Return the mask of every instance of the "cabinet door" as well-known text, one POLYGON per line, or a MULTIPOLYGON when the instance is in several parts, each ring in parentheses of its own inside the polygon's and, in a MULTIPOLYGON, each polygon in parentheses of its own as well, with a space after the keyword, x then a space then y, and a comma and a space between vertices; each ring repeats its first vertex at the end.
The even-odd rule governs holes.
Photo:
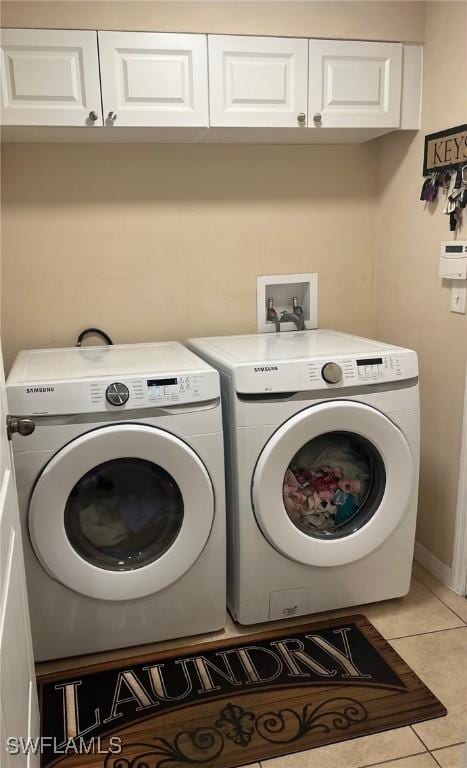
POLYGON ((352 41, 309 40, 309 125, 314 127, 365 128, 397 128, 400 122, 402 44, 396 43, 380 43, 352 41))
POLYGON ((102 125, 102 118, 97 43, 97 33, 93 31, 3 29, 1 35, 1 121, 3 125, 34 125, 67 126, 102 125))
POLYGON ((104 116, 106 125, 130 126, 208 126, 208 99, 207 44, 205 35, 193 34, 110 32, 98 32, 104 116))
POLYGON ((306 125, 307 87, 307 40, 290 38, 227 36, 208 36, 210 97, 210 125, 216 127, 298 127, 306 125))

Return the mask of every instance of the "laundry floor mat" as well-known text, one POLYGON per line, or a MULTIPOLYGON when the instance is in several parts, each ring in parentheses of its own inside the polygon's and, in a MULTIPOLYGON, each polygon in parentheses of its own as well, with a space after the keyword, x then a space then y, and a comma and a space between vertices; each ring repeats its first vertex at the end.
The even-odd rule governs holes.
POLYGON ((447 710, 363 615, 350 616, 210 642, 73 670, 68 676, 51 674, 39 678, 42 730, 42 767, 72 768, 180 768, 184 766, 203 766, 207 768, 231 768, 278 756, 443 716, 447 710))

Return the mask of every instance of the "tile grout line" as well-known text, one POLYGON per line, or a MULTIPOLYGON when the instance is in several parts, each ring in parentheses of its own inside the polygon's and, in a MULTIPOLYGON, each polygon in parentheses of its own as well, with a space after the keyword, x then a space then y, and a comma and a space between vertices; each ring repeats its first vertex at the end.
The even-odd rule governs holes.
POLYGON ((455 743, 445 745, 440 747, 435 747, 430 751, 437 751, 450 748, 453 747, 459 746, 463 746, 467 743, 464 739, 463 741, 453 742, 455 743))
POLYGON ((414 724, 410 724, 410 728, 420 742, 423 746, 426 751, 430 751, 427 745, 422 738, 415 729, 414 724))
POLYGON ((385 636, 385 640, 390 643, 397 640, 402 640, 407 638, 418 637, 422 637, 427 635, 458 630, 461 629, 467 629, 467 625, 463 623, 464 624, 454 627, 447 627, 443 629, 439 629, 423 632, 387 638, 385 636))
POLYGON ((422 750, 422 751, 399 756, 382 761, 379 761, 375 763, 366 763, 362 766, 358 766, 358 768, 374 768, 378 766, 390 765, 392 763, 408 758, 414 757, 425 754, 429 754, 427 750, 422 750))
MULTIPOLYGON (((423 582, 414 574, 411 575, 417 582, 423 586, 432 594, 465 625, 467 625, 467 621, 466 621, 452 608, 438 595, 434 591, 429 585, 423 582)), ((445 586, 440 583, 440 586, 445 586)), ((466 597, 466 603, 467 601, 467 595, 466 597)), ((448 587, 445 588, 448 589, 448 587)))
POLYGON ((430 754, 439 766, 443 767, 437 758, 435 753, 438 752, 453 748, 458 746, 465 747, 466 743, 466 741, 460 741, 462 742, 457 742, 453 744, 447 745, 445 745, 441 747, 437 747, 430 751, 430 754))
POLYGON ((427 750, 417 752, 404 755, 375 763, 366 764, 358 767, 359 768, 374 768, 378 766, 384 766, 401 760, 405 760, 407 758, 416 757, 420 755, 429 754, 427 750))

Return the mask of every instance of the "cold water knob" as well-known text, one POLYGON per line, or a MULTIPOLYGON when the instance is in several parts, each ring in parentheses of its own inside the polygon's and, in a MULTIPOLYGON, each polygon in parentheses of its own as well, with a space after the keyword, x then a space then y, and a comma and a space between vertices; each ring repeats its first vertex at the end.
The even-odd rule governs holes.
POLYGON ((321 374, 323 379, 328 383, 333 384, 337 384, 342 380, 343 374, 341 366, 333 362, 329 362, 322 366, 321 374))

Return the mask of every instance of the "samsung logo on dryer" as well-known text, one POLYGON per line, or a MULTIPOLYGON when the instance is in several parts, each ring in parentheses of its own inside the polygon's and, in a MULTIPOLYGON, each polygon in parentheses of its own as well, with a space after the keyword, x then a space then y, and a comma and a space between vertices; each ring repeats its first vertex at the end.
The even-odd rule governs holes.
POLYGON ((277 371, 279 370, 278 366, 271 365, 269 366, 262 366, 254 367, 253 370, 256 373, 260 373, 277 371))
POLYGON ((26 394, 48 393, 53 392, 55 391, 55 387, 51 386, 52 387, 30 387, 26 388, 26 394))

